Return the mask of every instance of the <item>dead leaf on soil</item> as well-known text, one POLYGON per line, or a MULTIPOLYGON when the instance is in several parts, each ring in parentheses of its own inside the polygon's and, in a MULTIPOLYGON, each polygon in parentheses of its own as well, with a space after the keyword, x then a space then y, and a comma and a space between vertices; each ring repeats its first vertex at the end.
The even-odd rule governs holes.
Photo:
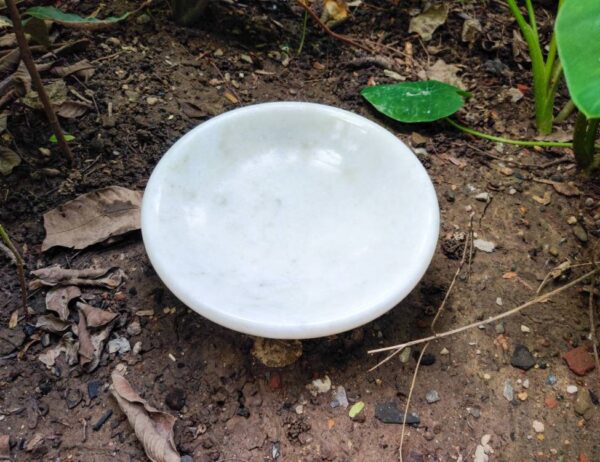
POLYGON ((118 314, 109 311, 94 307, 86 303, 81 302, 77 302, 76 307, 85 315, 86 323, 88 327, 100 327, 104 326, 114 320, 118 315, 118 314))
POLYGON ((16 310, 12 312, 8 325, 9 329, 15 329, 18 324, 18 318, 19 312, 20 311, 16 310))
POLYGON ((55 108, 56 114, 64 118, 69 119, 77 118, 85 114, 92 106, 88 104, 82 102, 76 101, 66 101, 55 108))
POLYGON ((0 58, 0 74, 5 74, 12 71, 16 68, 20 61, 20 52, 18 48, 15 48, 7 54, 0 58))
POLYGON ((575 184, 571 182, 567 183, 561 182, 553 182, 552 185, 555 191, 562 195, 569 197, 578 196, 582 195, 582 191, 578 189, 578 188, 575 184))
POLYGON ((290 341, 260 338, 256 338, 252 350, 252 355, 262 363, 268 367, 285 367, 297 361, 302 355, 302 343, 296 340, 290 341))
POLYGON ((348 6, 345 0, 324 0, 323 9, 321 16, 321 21, 330 28, 333 28, 345 21, 349 16, 349 11, 348 6))
POLYGON ((119 406, 125 414, 134 430, 137 437, 142 444, 149 459, 153 462, 180 462, 180 456, 176 448, 173 435, 173 428, 176 420, 174 416, 160 411, 150 405, 136 393, 127 380, 117 372, 113 372, 111 376, 112 380, 111 391, 119 406))
POLYGON ((10 436, 8 435, 0 435, 0 460, 11 460, 10 447, 10 436))
POLYGON ((125 277, 123 270, 117 267, 96 269, 92 268, 78 270, 76 269, 67 269, 63 268, 58 265, 51 266, 32 271, 31 274, 38 278, 30 282, 29 287, 32 291, 44 286, 66 286, 71 285, 104 287, 109 289, 113 289, 119 286, 125 277))
POLYGON ((474 43, 477 38, 479 37, 482 32, 482 27, 480 21, 473 18, 469 18, 464 21, 461 35, 461 39, 463 42, 474 43))
POLYGON ((42 245, 42 252, 56 246, 78 249, 83 249, 89 246, 103 241, 111 237, 120 235, 140 228, 140 207, 143 193, 118 186, 112 186, 82 195, 44 214, 44 226, 46 230, 46 236, 42 245))
POLYGON ((25 66, 22 60, 15 72, 11 75, 11 81, 15 89, 16 95, 21 96, 25 95, 31 91, 32 84, 30 75, 25 66))
POLYGON ((464 90, 466 87, 459 76, 457 75, 461 70, 459 66, 451 64, 447 64, 444 60, 438 59, 428 70, 419 72, 419 77, 423 79, 437 80, 438 81, 456 86, 464 90))
POLYGON ((32 438, 28 440, 24 450, 27 452, 31 452, 44 441, 45 437, 41 434, 40 433, 36 433, 32 438))
POLYGON ((58 314, 60 319, 64 321, 67 321, 69 314, 69 304, 72 300, 81 296, 81 290, 76 286, 67 286, 63 287, 57 287, 49 290, 46 295, 46 309, 54 312, 58 314))
POLYGON ((193 102, 189 101, 180 101, 179 103, 182 111, 187 117, 194 118, 203 118, 209 114, 197 104, 193 102))
POLYGON ((71 65, 54 67, 52 70, 52 73, 61 77, 65 77, 74 74, 78 77, 82 78, 86 82, 94 74, 95 70, 95 66, 85 59, 71 65))
POLYGON ((16 37, 14 33, 9 33, 11 34, 6 34, 0 37, 0 48, 12 48, 16 46, 17 44, 16 37))
MULTIPOLYGON (((56 80, 44 86, 44 88, 51 102, 55 106, 59 106, 65 102, 67 98, 67 92, 68 94, 66 83, 62 80, 56 80)), ((43 110, 43 106, 37 92, 34 90, 30 90, 26 95, 21 98, 21 102, 32 109, 43 110)))
POLYGON ((82 366, 84 366, 92 361, 94 357, 94 349, 89 332, 87 329, 85 316, 80 313, 79 322, 77 328, 77 333, 79 340, 79 361, 82 366))
POLYGON ((20 156, 15 152, 9 148, 4 146, 0 146, 0 172, 3 176, 7 176, 11 174, 14 168, 21 164, 21 160, 20 156))
POLYGON ((62 320, 54 315, 42 315, 38 317, 35 327, 39 328, 48 332, 55 333, 61 333, 65 331, 71 327, 70 323, 62 320))
POLYGON ((432 39, 433 34, 437 28, 445 23, 448 17, 449 7, 447 4, 444 3, 432 5, 422 13, 412 18, 409 27, 409 33, 417 33, 424 41, 428 41, 432 39))
POLYGON ((54 366, 57 358, 63 353, 65 354, 67 364, 71 366, 77 363, 78 359, 79 342, 75 341, 71 333, 69 332, 62 337, 59 343, 45 350, 38 356, 38 360, 45 364, 49 370, 54 366))
POLYGON ((4 16, 0 16, 0 30, 7 28, 12 27, 12 22, 8 17, 4 16))
POLYGON ((544 206, 546 206, 550 204, 552 199, 552 193, 549 191, 545 191, 543 197, 541 197, 537 195, 532 195, 532 199, 538 203, 544 206))

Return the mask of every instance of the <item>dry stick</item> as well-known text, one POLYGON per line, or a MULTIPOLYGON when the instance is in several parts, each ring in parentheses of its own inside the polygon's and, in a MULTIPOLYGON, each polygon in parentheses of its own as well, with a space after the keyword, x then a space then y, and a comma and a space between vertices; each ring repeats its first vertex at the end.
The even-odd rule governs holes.
POLYGON ((37 92, 42 103, 47 117, 56 137, 59 146, 67 158, 70 165, 73 165, 74 159, 70 149, 64 137, 64 134, 51 103, 42 83, 41 78, 33 59, 22 25, 20 15, 14 0, 6 0, 6 4, 10 14, 13 24, 14 31, 20 51, 22 60, 27 68, 32 80, 34 87, 37 92))
POLYGON ((297 0, 297 2, 317 23, 327 34, 336 39, 344 43, 355 47, 363 50, 372 54, 373 50, 372 49, 345 36, 337 33, 331 30, 327 25, 322 22, 316 13, 312 10, 308 4, 305 4, 303 0, 297 0))
MULTIPOLYGON (((473 213, 471 213, 469 221, 469 233, 463 251, 461 260, 442 302, 439 307, 435 316, 431 324, 431 330, 436 334, 435 325, 441 314, 444 311, 448 298, 465 263, 467 254, 469 247, 469 242, 473 225, 473 213)), ((427 342, 421 351, 414 371, 404 411, 403 422, 401 433, 401 437, 399 449, 399 454, 400 462, 403 462, 403 449, 406 424, 409 408, 417 378, 420 365, 425 352, 431 343, 427 342)))
POLYGON ((12 253, 14 257, 18 276, 20 284, 21 300, 22 307, 26 321, 30 320, 29 319, 29 313, 27 307, 27 287, 25 279, 24 270, 24 262, 20 254, 12 242, 8 234, 2 225, 0 225, 0 238, 5 244, 12 253))
POLYGON ((411 346, 450 336, 479 326, 488 324, 510 316, 524 309, 536 304, 548 301, 552 297, 576 285, 582 281, 600 272, 600 268, 596 268, 580 277, 548 293, 534 298, 527 302, 512 309, 495 316, 491 317, 486 320, 476 322, 438 334, 396 345, 367 351, 372 354, 401 349, 411 346))

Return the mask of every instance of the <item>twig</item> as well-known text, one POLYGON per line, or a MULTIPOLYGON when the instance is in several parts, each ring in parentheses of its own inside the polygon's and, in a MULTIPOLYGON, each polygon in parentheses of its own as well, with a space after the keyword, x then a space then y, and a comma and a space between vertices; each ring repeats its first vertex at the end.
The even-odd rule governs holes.
POLYGON ((370 48, 347 37, 343 35, 337 33, 331 30, 327 25, 323 23, 315 12, 311 9, 309 5, 302 0, 297 0, 297 2, 317 23, 327 34, 336 39, 346 44, 363 50, 370 53, 374 52, 370 48))
POLYGON ((22 25, 20 15, 14 0, 6 0, 6 4, 12 20, 14 31, 20 51, 22 60, 27 68, 32 80, 32 82, 44 107, 47 117, 56 137, 59 146, 67 158, 69 165, 73 165, 74 159, 71 151, 64 137, 64 134, 50 100, 45 90, 28 45, 22 25))
MULTIPOLYGON (((431 324, 431 330, 436 334, 435 325, 445 308, 448 298, 465 263, 470 241, 473 222, 473 213, 471 213, 469 220, 469 233, 463 251, 461 260, 442 302, 439 307, 435 316, 431 324)), ((412 396, 416 382, 421 361, 431 342, 427 342, 421 351, 414 371, 408 396, 404 412, 399 451, 400 462, 403 462, 403 453, 404 437, 407 417, 412 396)))
POLYGON ((12 253, 16 264, 19 281, 20 285, 21 301, 22 307, 24 314, 26 320, 29 321, 29 313, 27 307, 27 287, 24 274, 24 262, 20 254, 12 242, 8 234, 2 225, 0 225, 0 238, 12 253))
POLYGON ((528 169, 545 169, 557 165, 564 163, 575 163, 575 158, 564 157, 557 159, 541 164, 537 165, 533 164, 525 163, 496 156, 485 151, 475 146, 470 146, 473 150, 482 155, 489 158, 517 166, 518 167, 528 169))
POLYGON ((444 338, 479 326, 488 324, 513 315, 514 314, 536 304, 545 302, 554 296, 576 285, 582 281, 593 276, 599 272, 600 268, 597 268, 564 285, 559 288, 545 294, 536 297, 527 302, 512 309, 495 316, 491 317, 486 320, 479 321, 463 326, 441 333, 433 335, 423 338, 392 346, 371 350, 368 351, 369 354, 374 354, 394 350, 406 348, 406 347, 420 344, 441 338, 444 338))

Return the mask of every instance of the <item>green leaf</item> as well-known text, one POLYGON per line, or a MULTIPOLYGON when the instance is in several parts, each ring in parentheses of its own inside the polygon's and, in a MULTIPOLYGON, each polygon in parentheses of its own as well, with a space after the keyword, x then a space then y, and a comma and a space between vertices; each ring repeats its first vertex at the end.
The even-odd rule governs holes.
POLYGON ((351 407, 349 411, 349 417, 353 419, 360 414, 363 410, 365 406, 365 403, 361 401, 354 403, 351 407))
POLYGON ((427 81, 407 82, 395 84, 373 86, 364 88, 361 92, 362 96, 374 106, 378 111, 395 120, 408 123, 435 121, 452 115, 463 106, 465 97, 470 97, 470 93, 464 91, 457 87, 434 80, 427 81))
POLYGON ((116 23, 126 19, 133 13, 128 12, 118 17, 109 17, 104 19, 100 19, 93 17, 82 17, 78 15, 70 13, 65 13, 54 7, 35 6, 26 10, 24 14, 39 19, 53 21, 67 27, 91 30, 100 29, 112 26, 116 23))
MULTIPOLYGON (((73 135, 66 133, 64 135, 65 142, 66 140, 67 142, 75 140, 75 138, 73 135)), ((54 134, 50 136, 49 141, 53 143, 58 143, 57 138, 55 134, 54 134)))
POLYGON ((556 22, 556 36, 559 55, 564 71, 566 81, 573 101, 579 110, 588 118, 600 118, 600 55, 600 0, 566 0, 560 9, 556 22))

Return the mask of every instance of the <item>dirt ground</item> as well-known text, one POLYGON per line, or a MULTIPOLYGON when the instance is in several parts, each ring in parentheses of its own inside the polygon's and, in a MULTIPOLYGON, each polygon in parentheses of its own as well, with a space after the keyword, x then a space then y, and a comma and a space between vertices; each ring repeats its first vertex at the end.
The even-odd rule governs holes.
MULTIPOLYGON (((17 357, 36 329, 21 319, 16 329, 8 329, 10 314, 19 308, 19 285, 13 265, 0 253, 0 339, 21 331, 18 349, 0 358, 0 435, 10 435, 14 461, 144 461, 144 450, 108 390, 111 372, 120 364, 135 389, 154 406, 177 416, 175 439, 178 450, 196 461, 398 461, 401 425, 383 423, 374 416, 378 403, 395 402, 404 409, 416 358, 395 358, 373 372, 367 372, 381 357, 368 356, 367 350, 429 335, 429 326, 459 263, 472 212, 474 237, 496 243, 494 252, 475 251, 470 267, 462 272, 437 327, 440 331, 483 319, 533 298, 538 285, 552 268, 568 259, 575 264, 589 262, 600 228, 600 186, 577 172, 567 150, 521 149, 467 137, 445 124, 401 126, 372 111, 358 92, 370 81, 395 83, 391 70, 410 81, 439 60, 459 66, 459 76, 474 96, 458 117, 471 126, 512 137, 533 136, 531 82, 521 43, 512 36, 516 29, 501 1, 452 2, 448 20, 427 44, 408 32, 409 16, 419 10, 420 2, 364 1, 337 31, 374 46, 392 67, 388 72, 364 53, 322 34, 310 21, 302 54, 296 56, 303 20, 302 9, 281 0, 214 1, 196 28, 175 27, 163 3, 153 6, 142 18, 94 33, 60 29, 61 41, 89 38, 89 46, 62 59, 72 62, 85 58, 94 63, 95 73, 87 83, 67 78, 68 86, 94 99, 95 108, 82 117, 64 121, 65 130, 74 135, 77 166, 69 170, 47 140, 51 132, 42 114, 14 103, 7 127, 24 162, 9 176, 0 178, 0 220, 24 254, 28 271, 54 263, 74 268, 119 266, 128 278, 117 290, 84 289, 94 304, 120 314, 112 334, 142 345, 140 353, 103 354, 99 367, 90 374, 63 362, 50 369, 37 359, 45 349, 39 341, 17 357), (313 101, 341 107, 378 121, 414 147, 438 189, 442 225, 439 246, 427 274, 409 297, 383 317, 359 329, 335 337, 304 341, 302 358, 284 369, 268 369, 252 357, 253 338, 220 327, 187 310, 162 284, 150 265, 138 232, 118 242, 77 251, 55 249, 42 253, 43 213, 77 195, 113 184, 142 190, 156 162, 175 140, 199 122, 240 105, 281 100, 313 101), (331 406, 332 392, 311 396, 305 385, 325 376, 345 388, 350 403, 364 401, 363 418, 351 419, 346 408, 331 406), (478 18, 484 31, 473 44, 460 40, 465 16, 478 18), (548 182, 573 182, 584 194, 564 196, 548 182), (108 409, 114 413, 97 432, 91 428, 108 409), (507 90, 518 88, 525 97, 512 103, 507 90), (41 156, 38 147, 52 147, 51 156, 41 156), (127 328, 137 319, 142 333, 127 328), (167 394, 180 402, 165 404, 167 394), (154 316, 135 315, 153 309, 154 316), (100 387, 92 399, 88 390, 100 387)), ((583 284, 510 318, 431 343, 434 364, 421 366, 410 407, 421 423, 407 429, 404 461, 472 461, 484 435, 491 435, 489 461, 600 461, 598 370, 577 377, 561 356, 576 346, 589 346, 588 293, 583 284), (511 365, 513 350, 521 343, 534 355, 536 366, 526 372, 511 365), (589 391, 590 405, 581 409, 581 393, 589 391), (430 405, 425 395, 435 389, 440 397, 430 405), (505 396, 507 380, 514 390, 512 401, 505 396), (543 431, 534 430, 534 420, 543 423, 543 431), (577 385, 578 393, 567 393, 568 385, 577 385)), ((30 294, 29 303, 37 315, 45 312, 44 289, 30 294)), ((86 15, 96 8, 95 3, 71 1, 62 5, 86 15)), ((102 15, 121 13, 134 5, 118 1, 102 9, 102 15)), ((550 31, 549 15, 541 17, 541 31, 550 31)), ((561 278, 561 284, 583 273, 577 269, 561 278)), ((572 120, 557 129, 568 134, 572 120)), ((50 345, 56 344, 60 336, 50 335, 50 345)))

